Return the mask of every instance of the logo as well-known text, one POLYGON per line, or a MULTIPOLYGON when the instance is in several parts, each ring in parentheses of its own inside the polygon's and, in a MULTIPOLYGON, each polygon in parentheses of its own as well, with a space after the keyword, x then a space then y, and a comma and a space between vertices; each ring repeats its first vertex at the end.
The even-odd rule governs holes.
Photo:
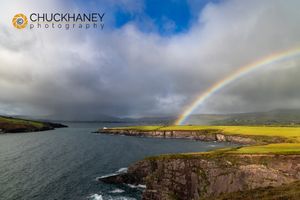
POLYGON ((19 13, 21 14, 16 14, 13 18, 12 22, 15 28, 20 29, 22 29, 26 27, 28 23, 28 21, 27 17, 23 14, 19 13))
POLYGON ((93 13, 35 13, 27 14, 28 18, 23 13, 16 14, 13 18, 12 22, 14 27, 18 29, 23 29, 27 28, 32 29, 63 29, 67 30, 74 29, 97 29, 104 30, 104 19, 105 13, 91 12, 93 13))

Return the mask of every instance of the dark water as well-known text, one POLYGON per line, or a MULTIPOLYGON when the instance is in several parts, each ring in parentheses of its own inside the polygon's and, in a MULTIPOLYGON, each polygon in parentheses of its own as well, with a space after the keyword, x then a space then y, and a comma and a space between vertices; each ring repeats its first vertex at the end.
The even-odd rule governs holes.
POLYGON ((103 135, 90 133, 100 127, 107 126, 117 126, 121 124, 74 123, 68 128, 36 133, 7 134, 0 136, 0 200, 66 200, 111 199, 139 199, 141 189, 133 188, 125 185, 117 186, 100 183, 95 180, 97 177, 114 172, 121 168, 127 167, 130 164, 147 156, 167 153, 205 151, 219 147, 229 146, 231 144, 221 143, 208 143, 186 140, 166 139, 144 138, 120 136, 103 135))

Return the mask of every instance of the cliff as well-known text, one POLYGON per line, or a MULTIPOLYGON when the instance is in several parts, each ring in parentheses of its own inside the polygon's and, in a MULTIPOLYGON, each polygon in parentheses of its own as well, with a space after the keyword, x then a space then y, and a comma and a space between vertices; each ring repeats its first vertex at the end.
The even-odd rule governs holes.
MULTIPOLYGON (((143 200, 165 200, 178 199, 182 200, 215 199, 226 199, 226 194, 233 194, 229 199, 234 199, 239 193, 268 187, 276 187, 295 182, 300 180, 300 155, 256 155, 238 154, 212 153, 203 153, 201 154, 190 154, 163 156, 149 158, 141 161, 129 167, 128 172, 119 176, 103 178, 102 181, 112 183, 145 184, 147 187, 143 194, 143 200)), ((288 199, 296 199, 300 198, 300 193, 291 193, 288 199)), ((265 194, 263 198, 268 198, 265 194)))
POLYGON ((248 145, 235 148, 221 149, 204 153, 192 153, 169 155, 164 155, 155 157, 147 158, 130 166, 127 173, 117 175, 108 177, 102 177, 100 180, 104 182, 118 184, 122 183, 138 185, 146 185, 146 189, 143 194, 143 200, 190 200, 213 199, 223 200, 246 199, 261 199, 266 200, 283 199, 296 200, 300 199, 300 127, 265 127, 229 126, 138 126, 136 127, 110 128, 99 129, 99 133, 109 134, 150 137, 169 138, 181 138, 208 141, 232 142, 248 145))

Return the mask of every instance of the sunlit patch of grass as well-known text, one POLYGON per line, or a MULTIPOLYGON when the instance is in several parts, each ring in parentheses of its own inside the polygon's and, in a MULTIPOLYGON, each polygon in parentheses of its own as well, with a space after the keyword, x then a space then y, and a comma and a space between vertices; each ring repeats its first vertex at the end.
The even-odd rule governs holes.
POLYGON ((271 136, 290 137, 300 137, 300 127, 271 127, 259 126, 255 127, 243 126, 220 126, 219 128, 223 130, 226 133, 234 134, 249 135, 254 135, 271 136))
POLYGON ((23 125, 30 125, 38 128, 42 128, 44 125, 43 123, 30 120, 26 120, 13 118, 7 117, 0 117, 0 124, 1 122, 4 123, 16 124, 23 125))
POLYGON ((229 151, 229 153, 233 153, 252 154, 258 154, 256 153, 263 154, 273 153, 278 154, 278 153, 283 154, 299 154, 300 152, 300 143, 280 143, 278 144, 270 144, 266 145, 252 146, 244 147, 237 149, 233 151, 229 151))

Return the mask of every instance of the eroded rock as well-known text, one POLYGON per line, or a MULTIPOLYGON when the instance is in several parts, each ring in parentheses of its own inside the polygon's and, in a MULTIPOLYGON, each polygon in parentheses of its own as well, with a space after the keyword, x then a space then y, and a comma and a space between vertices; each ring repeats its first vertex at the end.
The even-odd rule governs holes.
POLYGON ((129 167, 128 172, 125 176, 116 178, 113 182, 114 183, 146 184, 147 188, 143 194, 143 200, 163 200, 176 199, 185 200, 209 198, 216 197, 219 195, 233 192, 249 190, 257 188, 273 186, 278 186, 300 180, 300 155, 228 155, 224 156, 222 155, 214 157, 204 156, 199 156, 187 158, 162 158, 143 160, 129 167))

